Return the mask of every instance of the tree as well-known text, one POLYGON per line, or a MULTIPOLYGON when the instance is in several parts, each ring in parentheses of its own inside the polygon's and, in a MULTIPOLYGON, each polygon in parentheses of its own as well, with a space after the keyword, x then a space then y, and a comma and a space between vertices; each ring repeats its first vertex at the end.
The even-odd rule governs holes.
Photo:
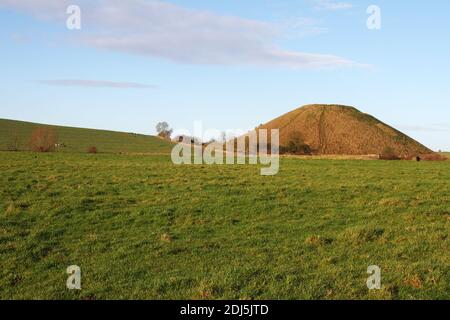
POLYGON ((58 141, 58 137, 55 130, 51 128, 45 127, 40 127, 33 131, 31 138, 31 150, 38 152, 51 152, 55 151, 58 141))
POLYGON ((166 122, 159 122, 156 126, 156 130, 159 136, 165 139, 170 139, 171 136, 173 132, 173 130, 169 128, 169 124, 166 122))
POLYGON ((222 131, 221 134, 221 141, 222 143, 226 143, 227 141, 227 133, 224 131, 222 131))

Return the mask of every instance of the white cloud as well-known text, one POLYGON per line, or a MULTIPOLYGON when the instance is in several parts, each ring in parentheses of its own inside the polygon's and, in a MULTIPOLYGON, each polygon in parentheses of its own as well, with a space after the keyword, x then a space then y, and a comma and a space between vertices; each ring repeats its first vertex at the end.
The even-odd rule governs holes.
POLYGON ((85 45, 96 48, 162 58, 181 63, 196 64, 279 66, 293 68, 330 68, 363 66, 348 59, 329 54, 305 53, 281 48, 273 43, 282 28, 272 24, 255 20, 221 15, 207 11, 189 9, 172 4, 155 0, 74 0, 0 0, 0 5, 19 10, 40 19, 56 21, 65 27, 65 11, 68 5, 76 3, 82 8, 82 30, 74 32, 78 41, 85 45))
POLYGON ((157 87, 154 85, 148 85, 139 83, 131 82, 120 82, 97 80, 93 80, 71 79, 58 79, 56 80, 42 80, 36 81, 42 84, 53 86, 78 87, 91 88, 104 88, 127 89, 152 89, 157 87))
POLYGON ((338 10, 349 9, 353 7, 352 3, 333 1, 335 0, 313 0, 314 4, 314 8, 318 10, 333 10, 331 11, 338 10))

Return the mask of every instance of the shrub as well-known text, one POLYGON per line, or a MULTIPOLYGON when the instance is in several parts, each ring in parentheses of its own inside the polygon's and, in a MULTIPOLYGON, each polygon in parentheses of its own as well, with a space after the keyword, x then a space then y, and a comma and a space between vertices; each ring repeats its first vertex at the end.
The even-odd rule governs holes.
POLYGON ((54 152, 58 141, 58 138, 55 130, 51 128, 45 127, 40 127, 33 131, 31 138, 31 149, 36 152, 54 152))
POLYGON ((88 148, 88 153, 91 154, 97 154, 98 152, 98 151, 97 147, 93 146, 92 146, 88 148))
POLYGON ((395 152, 395 150, 391 147, 386 147, 380 155, 380 159, 383 160, 400 160, 400 158, 395 152))
POLYGON ((300 133, 293 132, 288 138, 287 146, 283 146, 279 148, 281 153, 286 153, 300 155, 310 155, 312 154, 312 150, 310 146, 304 142, 303 138, 302 138, 300 133))
POLYGON ((447 159, 446 157, 440 154, 436 153, 430 153, 432 154, 428 154, 422 155, 420 156, 421 160, 426 161, 446 161, 447 159))

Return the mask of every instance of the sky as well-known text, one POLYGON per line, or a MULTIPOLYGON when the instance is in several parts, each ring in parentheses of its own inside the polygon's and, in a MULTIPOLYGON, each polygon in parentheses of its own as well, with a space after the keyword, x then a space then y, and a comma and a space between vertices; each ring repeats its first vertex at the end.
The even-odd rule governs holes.
POLYGON ((219 130, 237 129, 248 130, 305 104, 319 103, 351 105, 397 128, 434 150, 450 150, 450 1, 364 0, 167 0, 0 0, 0 118, 13 119, 44 123, 152 134, 158 121, 167 121, 173 129, 193 130, 194 121, 202 121, 204 127, 219 130), (66 9, 73 4, 80 8, 81 29, 67 28, 67 20, 75 17, 66 9), (380 9, 380 29, 368 28, 367 21, 373 14, 366 9, 374 5, 380 9))

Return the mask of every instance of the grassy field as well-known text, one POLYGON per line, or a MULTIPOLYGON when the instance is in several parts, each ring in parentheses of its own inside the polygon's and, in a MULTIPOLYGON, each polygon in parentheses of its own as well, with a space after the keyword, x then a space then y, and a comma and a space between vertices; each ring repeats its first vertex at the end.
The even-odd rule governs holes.
POLYGON ((93 146, 97 147, 100 153, 151 153, 155 154, 164 153, 169 153, 172 147, 171 143, 156 137, 137 134, 101 130, 77 128, 39 124, 19 121, 0 119, 0 150, 8 150, 8 146, 16 135, 19 139, 19 144, 20 150, 29 150, 29 144, 32 132, 37 128, 42 127, 47 127, 54 128, 59 137, 59 143, 67 146, 57 150, 60 152, 67 152, 72 153, 74 152, 83 153, 87 152, 88 148, 93 146))
POLYGON ((0 299, 7 299, 187 299, 342 299, 450 299, 450 162, 397 162, 281 159, 280 174, 273 177, 262 177, 256 166, 174 166, 167 156, 8 153, 0 152, 0 299), (66 290, 66 268, 74 263, 82 268, 82 291, 66 290), (379 265, 382 271, 382 290, 369 291, 366 286, 368 265, 379 265))

